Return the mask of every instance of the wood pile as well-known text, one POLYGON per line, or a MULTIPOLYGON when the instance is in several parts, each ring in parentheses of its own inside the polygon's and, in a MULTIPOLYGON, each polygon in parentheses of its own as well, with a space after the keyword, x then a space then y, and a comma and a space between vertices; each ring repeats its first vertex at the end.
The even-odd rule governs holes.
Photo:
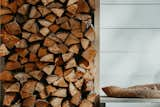
POLYGON ((94 20, 95 0, 0 0, 0 23, 1 27, 0 34, 0 38, 2 43, 0 46, 0 57, 5 59, 5 64, 1 73, 0 74, 0 81, 3 81, 4 96, 3 103, 3 107, 96 107, 95 103, 97 99, 98 95, 94 93, 94 82, 95 74, 93 70, 96 51, 94 46, 95 40, 95 33, 93 24, 94 20))

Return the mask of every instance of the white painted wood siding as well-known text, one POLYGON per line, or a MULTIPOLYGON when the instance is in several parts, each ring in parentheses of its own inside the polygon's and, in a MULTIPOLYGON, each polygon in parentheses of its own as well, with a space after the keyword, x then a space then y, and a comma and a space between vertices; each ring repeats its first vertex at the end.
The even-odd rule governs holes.
MULTIPOLYGON (((100 85, 102 87, 110 85, 116 85, 120 86, 125 87, 132 85, 142 84, 149 83, 160 82, 160 0, 101 0, 100 27, 100 31, 101 35, 100 40, 100 85)), ((137 107, 160 107, 160 104, 128 104, 130 105, 124 104, 108 104, 107 107, 126 107, 130 106, 137 107)), ((105 95, 104 94, 101 90, 101 95, 105 95)))

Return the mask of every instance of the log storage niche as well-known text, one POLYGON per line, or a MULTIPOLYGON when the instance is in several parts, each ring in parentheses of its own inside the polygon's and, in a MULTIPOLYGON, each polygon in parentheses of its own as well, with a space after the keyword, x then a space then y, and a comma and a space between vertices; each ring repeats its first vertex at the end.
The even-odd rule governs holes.
POLYGON ((95 67, 95 58, 97 52, 95 48, 95 43, 96 35, 94 27, 94 22, 95 0, 0 0, 0 23, 1 27, 0 34, 1 43, 0 48, 0 53, 1 61, 3 58, 4 65, 1 71, 0 76, 0 81, 2 81, 3 91, 3 95, 1 95, 2 103, 3 107, 97 107, 96 103, 98 95, 95 91, 95 70, 93 70, 95 67))

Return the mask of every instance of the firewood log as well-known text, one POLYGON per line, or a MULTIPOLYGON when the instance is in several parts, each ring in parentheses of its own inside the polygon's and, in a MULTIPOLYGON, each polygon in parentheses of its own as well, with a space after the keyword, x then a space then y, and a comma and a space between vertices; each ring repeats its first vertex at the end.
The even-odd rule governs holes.
POLYGON ((9 50, 6 48, 5 44, 1 44, 3 45, 0 45, 0 57, 5 56, 9 54, 9 50))
POLYGON ((13 76, 10 71, 4 71, 0 72, 0 80, 3 81, 12 81, 14 77, 13 76))

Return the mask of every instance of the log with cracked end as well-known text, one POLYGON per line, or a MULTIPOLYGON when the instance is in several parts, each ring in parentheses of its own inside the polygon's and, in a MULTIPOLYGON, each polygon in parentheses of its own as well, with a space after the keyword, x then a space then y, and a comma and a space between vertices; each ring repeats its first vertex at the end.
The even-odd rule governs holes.
POLYGON ((11 106, 11 104, 16 96, 16 93, 6 93, 3 100, 3 106, 11 106))
POLYGON ((17 35, 21 33, 21 28, 19 24, 15 21, 13 21, 7 24, 5 24, 5 29, 8 33, 13 35, 17 35))
POLYGON ((63 100, 63 98, 53 97, 50 102, 50 104, 54 107, 61 107, 62 102, 63 100))
POLYGON ((0 47, 0 57, 2 57, 8 55, 10 53, 8 49, 6 48, 5 44, 1 44, 0 47))
POLYGON ((76 76, 75 71, 74 69, 69 69, 64 72, 64 77, 66 81, 71 82, 76 82, 77 80, 76 76))
POLYGON ((35 19, 31 19, 29 20, 24 24, 23 29, 29 32, 34 33, 38 33, 39 32, 39 28, 36 22, 35 23, 35 19))
POLYGON ((44 56, 39 60, 42 62, 54 62, 54 54, 48 54, 44 56))
POLYGON ((45 66, 42 70, 48 75, 51 75, 54 69, 55 69, 55 65, 49 65, 45 66))
POLYGON ((73 58, 67 62, 65 68, 65 69, 74 68, 72 67, 77 67, 77 64, 75 58, 73 58))
POLYGON ((19 82, 17 82, 12 84, 4 91, 7 92, 17 92, 17 94, 20 90, 20 86, 19 82))
POLYGON ((58 89, 54 92, 50 95, 52 96, 59 97, 63 97, 61 98, 66 97, 67 97, 67 89, 63 88, 60 88, 58 89))
POLYGON ((79 92, 77 88, 75 87, 73 83, 70 82, 69 85, 69 91, 71 96, 73 96, 79 92))
POLYGON ((77 106, 80 104, 82 97, 80 92, 78 91, 71 99, 71 103, 77 106))
POLYGON ((13 81, 14 78, 11 72, 9 71, 5 71, 7 70, 0 72, 0 81, 13 81))

